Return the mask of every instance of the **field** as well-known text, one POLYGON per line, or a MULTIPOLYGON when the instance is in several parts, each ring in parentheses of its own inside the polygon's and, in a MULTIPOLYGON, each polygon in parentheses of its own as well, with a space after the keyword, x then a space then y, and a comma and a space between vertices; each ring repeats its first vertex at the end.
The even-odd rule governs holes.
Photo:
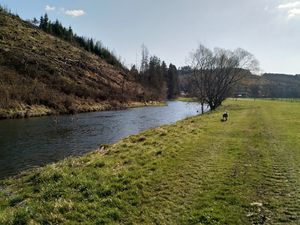
POLYGON ((228 100, 221 108, 214 112, 180 121, 175 124, 152 129, 135 136, 131 136, 111 146, 103 146, 98 150, 82 157, 72 158, 29 172, 24 173, 16 177, 0 181, 0 224, 204 224, 242 224, 300 224, 300 107, 299 102, 263 100, 228 100), (223 110, 229 111, 229 121, 220 122, 223 110))

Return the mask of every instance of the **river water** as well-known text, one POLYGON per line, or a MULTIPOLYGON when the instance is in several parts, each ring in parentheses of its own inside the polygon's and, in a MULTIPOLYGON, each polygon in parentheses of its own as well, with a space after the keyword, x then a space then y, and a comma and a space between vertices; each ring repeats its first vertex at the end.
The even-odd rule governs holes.
POLYGON ((17 174, 21 171, 31 168, 40 166, 57 161, 72 155, 81 155, 98 148, 100 144, 110 144, 127 136, 138 133, 146 129, 172 123, 185 118, 196 115, 200 113, 200 105, 196 103, 189 103, 177 101, 169 101, 167 106, 163 106, 136 108, 119 111, 112 111, 85 113, 76 115, 66 115, 14 120, 4 120, 0 121, 0 178, 17 174))

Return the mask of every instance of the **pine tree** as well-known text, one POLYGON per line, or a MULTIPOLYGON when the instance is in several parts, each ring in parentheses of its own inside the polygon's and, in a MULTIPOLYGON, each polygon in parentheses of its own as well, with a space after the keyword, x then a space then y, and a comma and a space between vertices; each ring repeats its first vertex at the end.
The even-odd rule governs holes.
POLYGON ((130 68, 130 73, 133 77, 135 81, 140 82, 141 81, 140 78, 139 73, 136 67, 136 65, 132 65, 131 70, 130 68))
POLYGON ((176 97, 179 93, 179 88, 178 75, 178 71, 175 65, 171 64, 169 66, 167 79, 168 93, 168 99, 172 99, 176 97))
POLYGON ((83 37, 78 36, 74 34, 72 29, 70 25, 68 28, 65 28, 57 19, 54 23, 50 21, 48 15, 46 14, 43 16, 41 16, 39 24, 39 28, 44 31, 51 34, 56 36, 66 41, 71 42, 83 48, 88 51, 93 53, 104 59, 108 63, 112 65, 114 65, 120 68, 125 69, 125 68, 121 62, 121 60, 116 57, 115 54, 110 51, 106 48, 102 47, 102 46, 101 42, 96 42, 92 39, 90 39, 83 37))
POLYGON ((42 16, 41 15, 40 20, 39 28, 43 30, 44 24, 44 17, 42 16))
POLYGON ((68 30, 67 34, 68 33, 67 37, 68 41, 72 41, 73 37, 73 31, 71 27, 72 26, 69 26, 68 30))
POLYGON ((36 26, 40 25, 39 24, 39 22, 35 16, 33 20, 32 19, 32 24, 36 26))
POLYGON ((165 82, 168 82, 168 68, 164 60, 161 65, 162 75, 165 82))

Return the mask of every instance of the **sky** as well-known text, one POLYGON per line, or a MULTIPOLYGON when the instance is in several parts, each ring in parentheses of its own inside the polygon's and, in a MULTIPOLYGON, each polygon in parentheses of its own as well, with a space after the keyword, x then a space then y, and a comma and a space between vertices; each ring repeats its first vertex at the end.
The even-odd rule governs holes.
POLYGON ((121 57, 123 62, 129 67, 139 61, 141 45, 145 44, 148 48, 151 55, 155 55, 168 63, 172 63, 179 67, 188 65, 188 59, 191 52, 201 43, 210 48, 219 47, 233 50, 240 47, 252 53, 260 63, 261 72, 285 73, 290 74, 300 74, 300 1, 294 0, 0 0, 0 4, 19 14, 23 19, 38 18, 47 12, 51 20, 59 19, 63 25, 72 27, 75 33, 98 40, 121 57))

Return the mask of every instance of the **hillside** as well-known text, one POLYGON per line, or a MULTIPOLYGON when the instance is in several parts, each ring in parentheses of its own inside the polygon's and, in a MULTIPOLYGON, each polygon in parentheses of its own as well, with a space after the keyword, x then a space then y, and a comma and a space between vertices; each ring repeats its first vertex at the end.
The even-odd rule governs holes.
POLYGON ((155 100, 150 97, 151 93, 144 89, 142 85, 136 83, 127 70, 109 64, 104 60, 97 56, 67 42, 46 33, 29 23, 22 20, 18 17, 9 14, 0 8, 0 118, 42 115, 57 113, 69 113, 119 108, 146 101, 155 100))

